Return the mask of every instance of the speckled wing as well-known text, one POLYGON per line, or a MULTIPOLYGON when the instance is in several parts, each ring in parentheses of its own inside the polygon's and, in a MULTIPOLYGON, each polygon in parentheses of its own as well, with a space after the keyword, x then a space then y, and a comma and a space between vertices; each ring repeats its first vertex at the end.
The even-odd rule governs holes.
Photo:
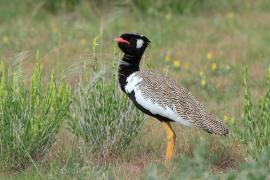
POLYGON ((188 126, 194 125, 199 127, 208 132, 217 134, 224 135, 228 134, 228 130, 218 121, 214 118, 212 114, 208 113, 206 109, 196 100, 194 96, 190 93, 176 81, 171 79, 166 76, 156 73, 149 71, 139 71, 134 73, 127 78, 127 84, 125 88, 126 92, 128 93, 132 91, 134 92, 137 103, 143 107, 148 110, 153 114, 157 114, 161 116, 171 120, 182 124, 188 126))

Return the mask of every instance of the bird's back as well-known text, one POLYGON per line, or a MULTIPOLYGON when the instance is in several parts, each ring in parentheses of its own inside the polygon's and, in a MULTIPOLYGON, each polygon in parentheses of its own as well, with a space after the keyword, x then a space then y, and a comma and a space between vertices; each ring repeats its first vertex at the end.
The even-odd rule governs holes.
POLYGON ((149 71, 137 71, 129 78, 127 80, 130 86, 129 85, 130 90, 134 90, 137 101, 141 105, 153 112, 158 114, 173 121, 179 122, 185 125, 194 125, 201 128, 209 133, 213 133, 221 135, 228 135, 228 130, 223 125, 223 124, 216 120, 214 116, 210 113, 196 100, 194 96, 190 93, 176 81, 171 79, 166 76, 156 73, 149 71))

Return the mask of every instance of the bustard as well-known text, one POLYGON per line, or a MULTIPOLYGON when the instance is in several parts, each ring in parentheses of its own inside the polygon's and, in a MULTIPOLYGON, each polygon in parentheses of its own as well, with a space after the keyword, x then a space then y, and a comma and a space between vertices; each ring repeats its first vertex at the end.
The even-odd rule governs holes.
POLYGON ((165 159, 165 162, 172 158, 176 136, 170 123, 171 122, 176 122, 186 126, 196 126, 210 133, 221 135, 227 135, 229 131, 225 128, 223 124, 221 123, 198 102, 193 95, 177 82, 164 75, 149 71, 140 71, 139 67, 140 61, 146 49, 150 42, 148 38, 142 35, 131 33, 125 33, 115 40, 118 44, 119 48, 123 51, 124 55, 119 64, 118 73, 119 84, 122 90, 133 102, 138 109, 162 122, 167 134, 167 141, 168 141, 165 159))

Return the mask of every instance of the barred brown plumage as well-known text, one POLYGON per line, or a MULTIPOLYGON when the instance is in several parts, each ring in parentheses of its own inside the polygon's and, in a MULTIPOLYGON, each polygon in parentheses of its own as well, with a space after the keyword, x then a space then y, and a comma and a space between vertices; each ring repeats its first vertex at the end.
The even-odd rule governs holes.
POLYGON ((139 71, 139 64, 142 56, 150 41, 149 39, 142 35, 130 33, 124 33, 118 38, 116 38, 119 48, 125 53, 119 64, 118 75, 119 83, 121 88, 128 96, 132 100, 136 107, 145 113, 156 118, 162 122, 166 130, 168 141, 167 150, 165 160, 166 161, 172 158, 173 151, 176 138, 175 134, 171 126, 170 122, 177 122, 187 126, 196 126, 208 132, 224 136, 228 134, 228 129, 221 123, 198 102, 195 97, 176 81, 169 78, 169 77, 150 71, 139 71))

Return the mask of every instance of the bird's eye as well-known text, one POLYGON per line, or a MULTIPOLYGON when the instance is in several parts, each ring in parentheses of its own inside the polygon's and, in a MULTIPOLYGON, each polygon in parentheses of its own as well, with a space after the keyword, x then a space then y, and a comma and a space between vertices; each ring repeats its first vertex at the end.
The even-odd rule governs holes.
POLYGON ((138 49, 142 47, 144 42, 142 39, 138 39, 136 43, 136 48, 138 49))

